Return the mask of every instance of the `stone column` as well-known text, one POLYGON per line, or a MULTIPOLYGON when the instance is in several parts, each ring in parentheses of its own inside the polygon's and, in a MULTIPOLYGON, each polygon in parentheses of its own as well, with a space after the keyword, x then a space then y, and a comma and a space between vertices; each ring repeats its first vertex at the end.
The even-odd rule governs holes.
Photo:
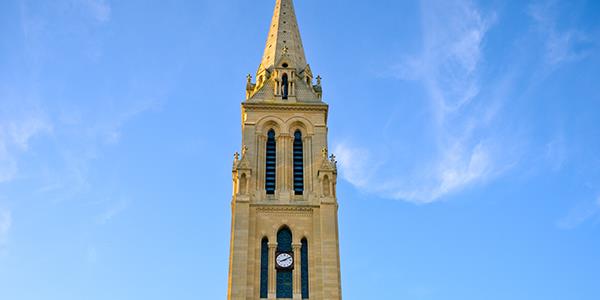
POLYGON ((257 168, 256 172, 257 176, 256 183, 256 191, 259 192, 257 196, 265 194, 265 186, 266 154, 266 137, 260 134, 257 138, 257 168))
POLYGON ((277 243, 269 243, 268 245, 269 249, 268 266, 268 299, 271 300, 275 300, 276 298, 276 273, 277 271, 275 265, 275 256, 277 247, 277 243))
POLYGON ((292 174, 291 167, 293 163, 291 152, 291 141, 292 139, 290 135, 286 133, 282 133, 278 139, 277 150, 278 159, 277 174, 278 181, 277 186, 279 190, 278 196, 280 201, 285 202, 290 200, 290 196, 292 192, 290 180, 292 174))
POLYGON ((310 137, 304 138, 303 146, 304 170, 304 178, 305 196, 310 194, 314 192, 313 184, 313 163, 312 138, 310 137))
POLYGON ((284 156, 285 152, 284 150, 285 146, 285 140, 283 134, 280 134, 276 141, 276 187, 277 195, 280 196, 283 189, 285 185, 284 182, 284 178, 285 168, 284 170, 285 160, 284 156))
POLYGON ((301 244, 299 243, 292 244, 294 255, 294 259, 293 282, 293 300, 302 300, 301 285, 301 244))
POLYGON ((290 193, 290 197, 293 197, 293 137, 289 135, 287 136, 286 137, 286 146, 285 151, 286 155, 285 170, 285 175, 286 179, 285 182, 286 188, 289 192, 290 193))

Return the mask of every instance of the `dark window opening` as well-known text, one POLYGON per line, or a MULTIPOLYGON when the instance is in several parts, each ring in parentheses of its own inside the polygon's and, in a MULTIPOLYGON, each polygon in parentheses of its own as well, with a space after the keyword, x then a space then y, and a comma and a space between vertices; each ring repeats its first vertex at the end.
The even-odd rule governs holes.
POLYGON ((302 133, 298 130, 294 133, 293 154, 293 167, 294 189, 295 195, 303 195, 304 185, 303 159, 303 150, 302 133))
POLYGON ((306 238, 303 238, 301 242, 301 285, 302 299, 308 299, 309 297, 309 286, 308 263, 308 243, 306 238))
POLYGON ((271 129, 268 133, 267 141, 266 146, 266 162, 265 185, 266 193, 270 195, 275 194, 276 184, 276 150, 275 131, 271 129))
POLYGON ((288 100, 289 88, 288 76, 287 74, 283 74, 282 79, 282 99, 286 100, 287 98, 288 100))
POLYGON ((268 240, 266 237, 262 239, 261 246, 261 257, 260 280, 260 298, 268 298, 268 265, 269 261, 268 252, 268 240))
MULTIPOLYGON (((276 288, 276 298, 293 298, 293 270, 277 270, 277 274, 276 279, 277 279, 276 288)), ((277 244, 278 242, 277 251, 280 252, 285 252, 292 251, 292 233, 289 228, 285 227, 278 232, 277 237, 277 244)))

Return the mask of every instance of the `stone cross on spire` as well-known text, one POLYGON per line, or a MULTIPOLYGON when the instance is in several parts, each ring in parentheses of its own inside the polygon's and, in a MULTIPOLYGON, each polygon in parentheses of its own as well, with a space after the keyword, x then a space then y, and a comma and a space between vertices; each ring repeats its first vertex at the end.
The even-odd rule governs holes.
POLYGON ((295 68, 299 71, 305 70, 307 64, 298 24, 292 0, 277 0, 267 41, 265 50, 261 64, 259 68, 259 72, 265 69, 271 70, 275 64, 279 64, 283 54, 287 55, 286 62, 290 68, 295 68))

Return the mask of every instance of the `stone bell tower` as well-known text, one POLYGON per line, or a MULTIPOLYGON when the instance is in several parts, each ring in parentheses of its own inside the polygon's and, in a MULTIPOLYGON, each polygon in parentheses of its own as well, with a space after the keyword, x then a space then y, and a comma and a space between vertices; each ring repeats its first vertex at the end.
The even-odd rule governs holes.
POLYGON ((310 67, 307 63, 292 0, 277 0, 263 58, 257 72, 255 83, 249 74, 246 89, 246 99, 242 104, 242 146, 241 155, 236 153, 233 168, 232 222, 229 273, 228 299, 235 300, 268 299, 296 299, 329 300, 341 299, 341 290, 336 188, 337 171, 335 157, 328 155, 327 134, 328 105, 322 101, 321 77, 314 78, 310 67))

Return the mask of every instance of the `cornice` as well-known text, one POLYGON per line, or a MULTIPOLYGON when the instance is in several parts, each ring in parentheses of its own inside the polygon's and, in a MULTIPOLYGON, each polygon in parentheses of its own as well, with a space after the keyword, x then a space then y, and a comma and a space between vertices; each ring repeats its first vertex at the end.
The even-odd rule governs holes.
POLYGON ((329 105, 325 103, 287 103, 265 102, 242 102, 242 111, 300 111, 307 112, 305 111, 324 112, 326 121, 328 119, 328 115, 329 105))

